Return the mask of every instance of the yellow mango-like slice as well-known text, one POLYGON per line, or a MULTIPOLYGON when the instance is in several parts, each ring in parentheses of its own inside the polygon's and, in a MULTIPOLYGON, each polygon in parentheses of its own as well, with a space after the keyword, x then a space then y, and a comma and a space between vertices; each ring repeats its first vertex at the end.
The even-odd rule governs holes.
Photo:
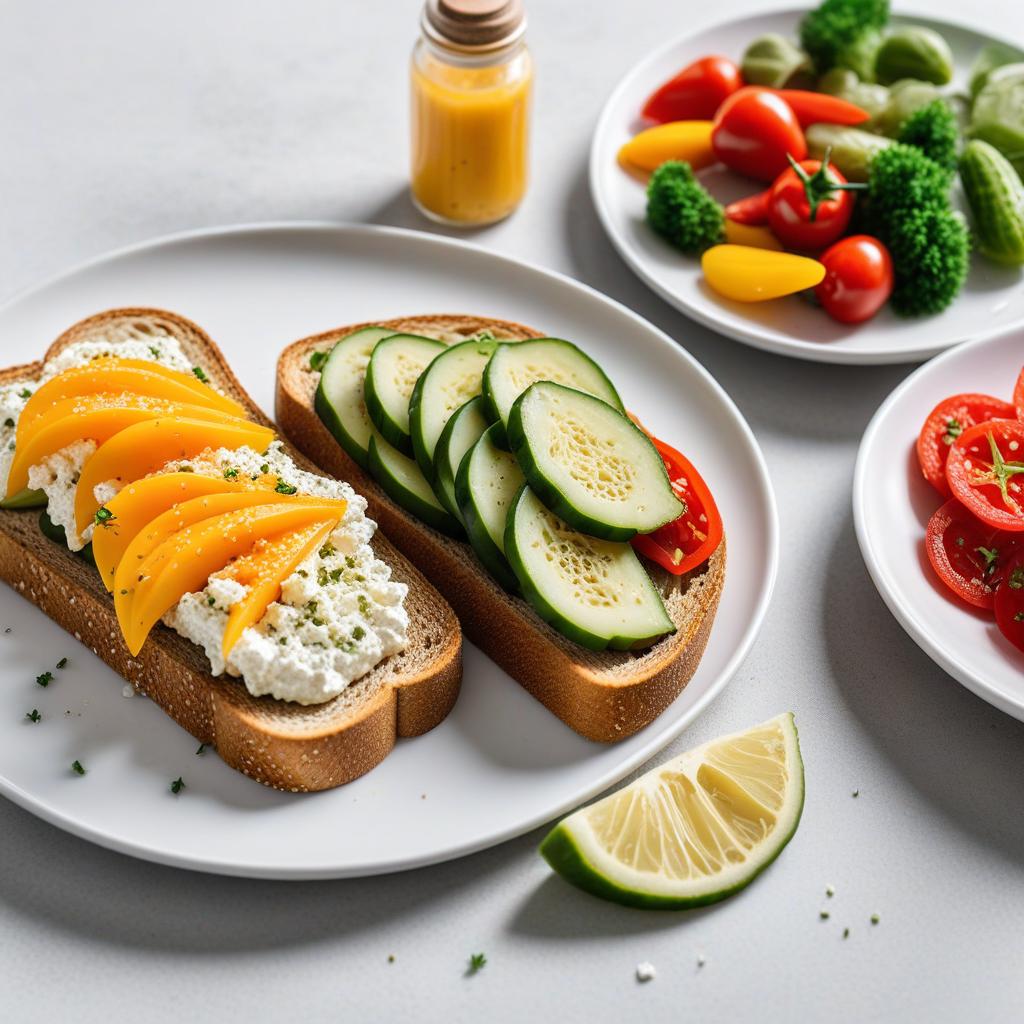
POLYGON ((618 153, 619 162, 629 168, 652 171, 668 160, 678 160, 688 162, 696 171, 717 161, 712 147, 711 138, 713 121, 678 121, 658 125, 642 131, 621 147, 618 153))
POLYGON ((724 226, 726 242, 733 245, 739 245, 782 252, 785 248, 769 227, 745 224, 726 218, 724 226))
POLYGON ((742 302, 757 302, 789 295, 814 287, 825 277, 825 267, 817 260, 793 254, 740 245, 723 244, 712 247, 703 254, 701 264, 705 279, 712 289, 727 298, 742 302))
POLYGON ((327 540, 336 525, 331 522, 313 524, 277 537, 258 541, 251 551, 232 562, 224 574, 249 588, 244 598, 230 608, 222 644, 223 655, 225 660, 245 629, 261 620, 269 605, 279 597, 283 583, 309 555, 327 540))
POLYGON ((304 504, 265 504, 206 519, 179 531, 158 545, 142 563, 138 573, 144 578, 136 583, 132 600, 121 623, 128 648, 133 656, 137 655, 153 626, 184 594, 196 591, 205 586, 209 576, 252 548, 259 540, 316 523, 333 526, 341 519, 344 509, 329 513, 322 505, 304 504))
POLYGON ((21 443, 24 430, 39 416, 49 410, 54 403, 71 398, 98 393, 130 393, 214 408, 236 417, 246 418, 246 411, 239 403, 217 392, 194 376, 141 360, 102 358, 83 366, 73 367, 50 379, 34 392, 20 414, 15 443, 21 443))
POLYGON ((99 506, 94 494, 95 485, 112 480, 124 483, 132 482, 157 471, 173 460, 191 458, 208 449, 249 447, 262 452, 274 438, 274 432, 269 428, 244 420, 233 420, 219 423, 204 419, 172 415, 138 422, 115 434, 99 446, 83 467, 75 494, 75 511, 77 528, 81 533, 92 520, 99 506))
POLYGON ((104 505, 108 514, 94 531, 92 543, 94 559, 107 591, 113 590, 116 569, 123 555, 137 534, 159 516, 173 507, 191 499, 219 493, 235 493, 257 489, 257 485, 265 491, 268 486, 260 481, 239 482, 187 472, 175 472, 146 477, 126 485, 118 494, 104 505))
POLYGON ((17 442, 8 480, 7 495, 11 496, 27 486, 29 469, 57 451, 79 440, 93 440, 101 444, 122 430, 141 421, 164 416, 180 416, 217 422, 239 422, 238 418, 219 410, 204 406, 171 402, 164 399, 129 394, 100 393, 69 398, 54 403, 25 428, 23 435, 17 442))

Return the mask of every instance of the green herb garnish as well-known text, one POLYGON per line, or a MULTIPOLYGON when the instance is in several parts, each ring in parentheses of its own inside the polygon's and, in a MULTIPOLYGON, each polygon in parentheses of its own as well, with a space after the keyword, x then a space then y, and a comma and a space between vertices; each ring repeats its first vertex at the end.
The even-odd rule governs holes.
POLYGON ((487 961, 485 954, 481 953, 470 954, 468 963, 467 974, 472 975, 476 974, 486 965, 487 961))
POLYGON ((63 669, 67 666, 68 662, 68 657, 63 657, 57 662, 55 667, 58 669, 63 669))
POLYGON ((15 421, 9 417, 4 420, 4 426, 9 429, 15 427, 15 421))
POLYGON ((952 445, 953 441, 963 433, 963 427, 958 419, 954 418, 947 421, 946 428, 943 436, 943 440, 946 445, 952 445))
POLYGON ((880 916, 877 912, 871 915, 870 921, 872 925, 877 925, 880 920, 880 916))
POLYGON ((94 524, 106 528, 116 518, 112 512, 103 505, 94 514, 94 524))
POLYGON ((232 480, 237 478, 239 474, 239 470, 236 468, 228 468, 223 471, 223 475, 226 480, 232 480))
POLYGON ((216 602, 215 597, 210 594, 207 598, 207 603, 209 607, 214 607, 216 602))
POLYGON ((171 782, 170 787, 171 794, 178 795, 186 786, 183 780, 180 776, 171 782))
POLYGON ((27 388, 23 388, 19 393, 19 397, 24 399, 28 399, 32 396, 32 392, 27 388))
POLYGON ((310 354, 309 361, 309 366, 312 371, 320 371, 322 368, 328 357, 328 353, 320 351, 315 351, 310 354))
POLYGON ((53 674, 49 671, 45 671, 36 677, 36 683, 44 688, 48 686, 53 679, 53 674))
POLYGON ((206 743, 201 743, 195 752, 195 756, 201 756, 204 754, 206 747, 206 743))
POLYGON ((335 548, 329 542, 320 548, 318 553, 320 558, 325 559, 335 554, 335 548))
POLYGON ((75 773, 81 776, 86 775, 86 770, 83 766, 80 761, 76 759, 71 765, 71 770, 75 773))
POLYGON ((38 723, 42 717, 37 709, 33 709, 33 710, 25 715, 26 719, 34 723, 38 723))
POLYGON ((148 346, 149 351, 154 359, 158 359, 162 357, 162 352, 160 348, 156 346, 148 346))
POLYGON ((297 493, 297 487, 287 483, 279 477, 278 478, 275 488, 275 492, 287 495, 291 495, 297 493))
POLYGON ((260 467, 260 472, 264 474, 269 473, 270 468, 268 463, 263 463, 260 467))
POLYGON ((1024 588, 1024 566, 1018 566, 1012 571, 1007 580, 1007 585, 1012 589, 1018 590, 1024 588))
POLYGON ((201 366, 195 366, 191 369, 193 373, 198 380, 204 383, 209 383, 209 378, 201 366))
POLYGON ((998 550, 994 548, 979 547, 975 549, 984 559, 984 575, 988 578, 995 570, 995 565, 998 555, 998 550))

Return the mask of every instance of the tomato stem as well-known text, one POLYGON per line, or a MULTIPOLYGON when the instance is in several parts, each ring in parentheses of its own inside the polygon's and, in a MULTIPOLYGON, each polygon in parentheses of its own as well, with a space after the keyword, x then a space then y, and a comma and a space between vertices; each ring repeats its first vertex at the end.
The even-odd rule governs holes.
POLYGON ((866 183, 841 183, 832 178, 828 172, 831 147, 827 147, 818 169, 812 176, 801 165, 787 152, 787 159, 803 186, 809 207, 809 222, 814 223, 821 203, 833 198, 837 191, 858 191, 867 188, 866 183))

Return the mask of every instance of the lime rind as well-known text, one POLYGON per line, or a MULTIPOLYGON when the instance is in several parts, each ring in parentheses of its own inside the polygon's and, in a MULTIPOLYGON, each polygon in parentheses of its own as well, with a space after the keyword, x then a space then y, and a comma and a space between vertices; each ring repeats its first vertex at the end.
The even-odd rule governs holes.
MULTIPOLYGON (((556 826, 541 843, 540 852, 554 870, 572 884, 599 897, 633 907, 670 910, 694 908, 718 902, 746 887, 777 858, 797 830, 804 802, 804 774, 796 725, 790 712, 741 733, 717 739, 684 754, 642 776, 622 791, 572 814, 556 826), (672 878, 653 871, 639 871, 612 855, 597 837, 590 821, 593 814, 622 793, 651 794, 659 789, 668 774, 694 779, 704 762, 704 755, 777 725, 783 741, 788 772, 784 795, 769 834, 751 847, 743 861, 726 864, 721 870, 689 879, 672 878)), ((708 802, 704 809, 711 817, 711 829, 733 831, 708 802)))

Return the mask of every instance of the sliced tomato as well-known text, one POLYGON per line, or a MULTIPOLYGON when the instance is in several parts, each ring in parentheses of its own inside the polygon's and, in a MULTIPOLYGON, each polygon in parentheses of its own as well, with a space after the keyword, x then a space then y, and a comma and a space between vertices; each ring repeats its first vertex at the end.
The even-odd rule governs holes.
POLYGON ((946 476, 952 494, 980 519, 991 526, 1014 532, 1024 532, 1024 460, 1024 421, 1004 419, 994 419, 975 425, 960 435, 950 448, 946 465, 946 476))
POLYGON ((1016 383, 1013 395, 1013 400, 1018 419, 1024 421, 1024 369, 1023 367, 1016 383))
POLYGON ((921 429, 917 442, 917 456, 923 475, 944 498, 951 495, 945 472, 947 456, 953 443, 967 430, 977 424, 993 419, 1013 418, 1013 408, 1007 403, 985 394, 959 394, 945 399, 932 410, 921 429))
POLYGON ((996 593, 1004 580, 1008 564, 1022 546, 1021 539, 1013 534, 994 528, 980 521, 956 499, 950 499, 935 512, 928 523, 925 542, 927 555, 934 570, 945 585, 967 603, 986 609, 993 609, 996 593))
POLYGON ((1006 566, 1006 578, 996 593, 995 602, 995 616, 998 627, 1005 638, 1020 650, 1024 651, 1024 546, 1021 546, 1006 566))
POLYGON ((675 575, 681 575, 701 566, 718 547, 722 540, 723 532, 722 519, 709 488, 690 461, 677 450, 650 434, 632 413, 631 418, 648 434, 665 464, 673 491, 686 508, 681 516, 651 533, 634 537, 631 542, 635 550, 675 575))

